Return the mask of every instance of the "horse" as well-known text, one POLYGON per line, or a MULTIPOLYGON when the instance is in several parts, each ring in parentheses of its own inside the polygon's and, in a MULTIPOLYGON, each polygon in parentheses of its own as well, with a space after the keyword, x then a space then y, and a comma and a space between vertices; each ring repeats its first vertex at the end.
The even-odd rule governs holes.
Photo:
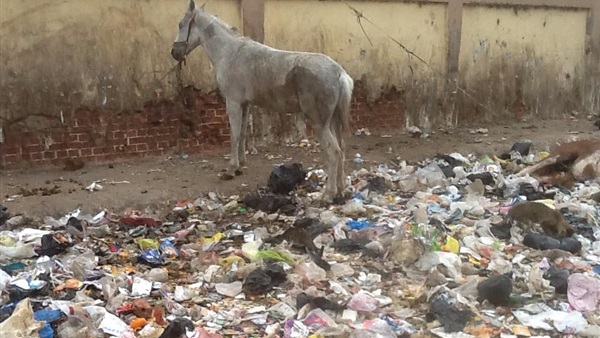
POLYGON ((179 24, 177 37, 172 46, 171 56, 180 63, 197 47, 202 46, 214 69, 218 90, 224 98, 231 131, 231 146, 230 169, 239 174, 246 161, 245 141, 247 134, 249 107, 251 105, 274 112, 301 114, 301 117, 310 121, 326 158, 327 166, 326 170, 327 178, 323 199, 329 201, 342 196, 345 190, 344 155, 345 146, 344 137, 349 131, 350 105, 354 82, 341 65, 328 56, 320 53, 302 52, 276 49, 240 35, 237 31, 220 19, 204 10, 204 5, 199 7, 191 0, 179 24))

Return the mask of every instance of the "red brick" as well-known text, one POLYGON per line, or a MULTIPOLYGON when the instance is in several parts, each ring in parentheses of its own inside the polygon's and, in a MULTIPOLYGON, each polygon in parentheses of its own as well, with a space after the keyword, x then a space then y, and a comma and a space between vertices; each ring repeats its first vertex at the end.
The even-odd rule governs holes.
POLYGON ((132 153, 136 152, 136 145, 128 145, 118 149, 122 149, 121 152, 130 153, 132 153))
POLYGON ((137 136, 147 136, 148 134, 148 129, 142 128, 141 129, 137 129, 137 136))
POLYGON ((74 126, 70 128, 71 132, 76 133, 87 133, 94 129, 93 128, 89 126, 74 126))
POLYGON ((171 134, 168 128, 169 127, 162 127, 158 129, 157 135, 162 136, 166 135, 170 135, 171 134))
POLYGON ((90 116, 89 119, 90 125, 94 127, 98 127, 101 123, 101 118, 97 115, 93 114, 95 115, 90 116))
POLYGON ((149 150, 147 149, 149 149, 147 144, 137 144, 136 147, 136 151, 139 152, 145 152, 149 150))
POLYGON ((126 140, 124 139, 108 139, 110 140, 106 140, 104 144, 105 145, 110 147, 122 145, 126 145, 126 140))
POLYGON ((82 157, 87 157, 92 156, 92 149, 90 148, 82 148, 84 149, 79 149, 79 155, 82 157))
POLYGON ((120 131, 113 131, 112 134, 114 139, 120 140, 122 139, 126 139, 126 132, 120 131))
POLYGON ((119 124, 115 124, 114 126, 114 130, 119 131, 121 131, 126 132, 129 128, 127 123, 121 123, 119 124))
POLYGON ((0 154, 5 155, 14 155, 21 154, 22 149, 21 148, 21 147, 14 145, 0 145, 0 154))
POLYGON ((44 151, 44 147, 41 145, 28 145, 22 148, 23 153, 33 153, 40 152, 44 151))
POLYGON ((78 118, 89 118, 93 113, 93 112, 83 109, 79 109, 81 110, 77 110, 74 115, 75 115, 76 120, 78 118))
POLYGON ((21 156, 16 154, 6 155, 3 154, 2 159, 2 164, 7 165, 12 165, 18 163, 18 162, 21 157, 21 156))
POLYGON ((133 129, 131 130, 127 130, 126 133, 126 138, 133 138, 138 136, 138 134, 137 130, 133 129))
POLYGON ((79 156, 79 150, 77 149, 67 149, 67 156, 70 157, 75 157, 79 156))
POLYGON ((149 151, 159 150, 158 149, 158 143, 156 142, 149 142, 147 145, 149 151))
POLYGON ((132 145, 140 144, 144 144, 148 143, 150 139, 147 137, 142 136, 140 137, 131 137, 127 139, 127 144, 132 145))
POLYGON ((59 159, 63 159, 68 157, 68 151, 66 150, 57 150, 56 153, 56 157, 59 159))
POLYGON ((91 147, 95 146, 93 142, 69 142, 68 144, 67 142, 65 149, 78 149, 91 147))
POLYGON ((90 141, 90 137, 89 134, 83 133, 79 133, 78 132, 77 137, 78 142, 85 142, 90 141))
POLYGON ((30 160, 33 161, 39 161, 43 159, 43 154, 40 152, 36 152, 38 153, 31 153, 28 155, 30 160))
POLYGON ((91 122, 89 118, 81 117, 77 117, 75 120, 75 126, 78 127, 87 127, 91 126, 91 122))
POLYGON ((199 145, 195 146, 186 147, 185 150, 186 152, 191 154, 193 153, 197 153, 201 152, 203 147, 199 145))
POLYGON ((48 150, 49 151, 45 151, 41 154, 43 154, 43 159, 48 160, 56 159, 56 151, 52 151, 48 150))
POLYGON ((105 147, 96 147, 92 148, 92 153, 94 156, 104 154, 106 153, 106 151, 105 147))
POLYGON ((148 128, 147 131, 146 135, 149 136, 153 136, 158 135, 159 129, 156 127, 150 127, 152 128, 148 128))
POLYGON ((56 143, 61 143, 63 142, 65 137, 65 133, 61 132, 52 132, 49 136, 55 144, 56 143))
POLYGON ((48 150, 61 150, 66 149, 67 145, 66 144, 61 142, 62 143, 54 143, 50 145, 49 144, 48 150))
POLYGON ((24 138, 24 144, 31 145, 39 145, 40 143, 40 139, 38 136, 32 135, 24 138))
POLYGON ((144 154, 147 154, 145 155, 152 156, 159 156, 164 155, 164 152, 161 150, 150 150, 144 154))
POLYGON ((70 133, 65 137, 65 141, 66 143, 70 143, 77 142, 78 141, 78 137, 76 133, 70 133))

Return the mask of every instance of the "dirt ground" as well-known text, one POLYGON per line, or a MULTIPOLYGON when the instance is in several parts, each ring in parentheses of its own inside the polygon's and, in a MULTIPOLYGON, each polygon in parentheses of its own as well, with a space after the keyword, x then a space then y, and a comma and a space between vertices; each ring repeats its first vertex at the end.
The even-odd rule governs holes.
MULTIPOLYGON (((59 217, 81 205, 83 213, 95 213, 103 209, 118 213, 130 210, 143 210, 148 206, 154 210, 171 208, 176 200, 193 199, 212 191, 228 195, 241 194, 260 185, 265 185, 273 165, 290 161, 303 163, 304 168, 323 165, 322 153, 306 148, 274 145, 267 147, 258 148, 258 154, 250 156, 244 174, 229 181, 223 181, 217 176, 227 166, 226 151, 220 156, 193 155, 186 158, 176 155, 100 164, 89 163, 80 171, 70 172, 58 168, 36 169, 0 172, 0 194, 11 215, 21 213, 37 217, 50 216, 59 217), (103 189, 92 192, 83 189, 93 182, 102 180, 103 189), (6 200, 11 196, 33 191, 38 193, 30 196, 17 196, 12 200, 6 200)), ((584 118, 578 120, 567 118, 559 120, 533 122, 522 122, 501 126, 479 126, 490 130, 487 134, 472 134, 476 127, 433 132, 428 138, 411 138, 408 134, 384 135, 376 132, 369 136, 353 136, 348 140, 347 159, 347 170, 353 170, 389 161, 398 157, 408 161, 419 161, 439 153, 458 152, 462 153, 495 154, 508 150, 515 141, 526 138, 534 141, 534 150, 548 150, 559 141, 600 135, 591 122, 584 118), (353 163, 355 153, 360 153, 366 162, 360 164, 353 163)))

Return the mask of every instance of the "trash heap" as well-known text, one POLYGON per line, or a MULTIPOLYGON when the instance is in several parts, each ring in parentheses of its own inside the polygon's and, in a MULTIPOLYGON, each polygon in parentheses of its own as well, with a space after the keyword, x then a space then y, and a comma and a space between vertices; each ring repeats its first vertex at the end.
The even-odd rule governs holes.
POLYGON ((10 209, 0 206, 0 288, 1 292, 0 333, 21 337, 221 337, 226 336, 249 337, 511 337, 600 336, 600 182, 599 147, 573 154, 531 152, 532 142, 518 142, 506 154, 479 157, 444 153, 421 163, 392 162, 354 171, 349 177, 352 197, 331 206, 318 202, 325 178, 322 170, 305 171, 299 163, 276 166, 263 189, 244 196, 221 196, 213 192, 194 201, 181 201, 162 217, 142 211, 117 216, 105 210, 95 215, 82 215, 79 209, 59 219, 32 220, 22 215, 10 216, 10 209), (521 172, 541 163, 535 175, 521 172))

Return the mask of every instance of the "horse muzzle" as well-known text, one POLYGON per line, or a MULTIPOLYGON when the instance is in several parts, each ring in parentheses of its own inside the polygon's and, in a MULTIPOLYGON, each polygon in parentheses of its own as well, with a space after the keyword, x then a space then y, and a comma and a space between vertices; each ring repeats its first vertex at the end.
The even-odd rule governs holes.
POLYGON ((177 61, 182 61, 184 60, 186 55, 187 45, 185 42, 175 42, 172 47, 171 52, 171 56, 177 61))

